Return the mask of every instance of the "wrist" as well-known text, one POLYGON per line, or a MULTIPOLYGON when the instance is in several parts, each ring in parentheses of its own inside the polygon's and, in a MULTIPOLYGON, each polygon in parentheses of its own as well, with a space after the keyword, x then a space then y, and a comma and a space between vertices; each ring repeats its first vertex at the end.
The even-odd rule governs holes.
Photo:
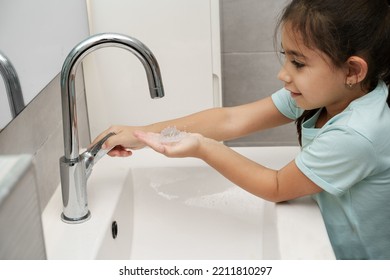
POLYGON ((203 160, 203 161, 207 162, 211 154, 212 156, 216 148, 221 145, 221 143, 213 139, 209 138, 207 138, 199 134, 198 137, 198 146, 196 150, 196 157, 203 160))

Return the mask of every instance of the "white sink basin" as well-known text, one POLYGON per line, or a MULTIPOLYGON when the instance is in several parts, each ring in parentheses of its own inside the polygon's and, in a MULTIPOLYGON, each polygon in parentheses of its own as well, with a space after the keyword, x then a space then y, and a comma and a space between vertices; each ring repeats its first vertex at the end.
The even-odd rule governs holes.
MULTIPOLYGON (((89 208, 92 214, 91 219, 81 224, 67 224, 61 221, 62 204, 60 185, 45 209, 42 218, 48 259, 213 259, 259 259, 280 257, 279 239, 277 218, 274 204, 267 202, 248 193, 236 186, 198 159, 169 159, 148 149, 142 149, 129 158, 115 158, 105 157, 96 165, 88 182, 88 194, 89 208), (113 221, 116 223, 117 237, 113 239, 112 230, 113 221)), ((294 147, 267 148, 238 148, 237 151, 272 168, 279 168, 294 158, 299 148, 294 147)))
POLYGON ((262 241, 264 201, 244 191, 231 183, 211 168, 200 166, 192 167, 165 167, 133 169, 134 202, 133 237, 131 252, 131 258, 136 259, 262 259, 262 241))

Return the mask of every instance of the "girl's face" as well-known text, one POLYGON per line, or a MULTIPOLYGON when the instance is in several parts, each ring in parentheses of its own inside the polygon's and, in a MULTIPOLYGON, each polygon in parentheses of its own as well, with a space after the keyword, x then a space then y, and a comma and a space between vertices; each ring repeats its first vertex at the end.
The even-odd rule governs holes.
POLYGON ((346 85, 347 69, 340 68, 336 68, 332 63, 328 56, 316 49, 311 49, 305 46, 300 36, 294 32, 288 23, 283 25, 282 30, 282 52, 285 56, 285 61, 278 75, 279 79, 284 82, 285 88, 289 91, 299 107, 306 110, 321 108, 326 107, 328 113, 334 115, 345 109, 351 101, 348 96, 348 89, 346 85))

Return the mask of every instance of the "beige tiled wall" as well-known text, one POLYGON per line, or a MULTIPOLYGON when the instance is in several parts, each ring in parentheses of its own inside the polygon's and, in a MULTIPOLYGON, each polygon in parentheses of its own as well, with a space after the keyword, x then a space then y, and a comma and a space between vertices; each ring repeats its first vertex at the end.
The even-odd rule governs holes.
MULTIPOLYGON (((273 39, 276 20, 287 0, 220 0, 221 18, 222 64, 223 92, 223 106, 230 106, 238 105, 257 100, 270 95, 284 85, 277 79, 280 63, 274 49, 273 39)), ((295 125, 291 124, 251 135, 243 138, 226 143, 232 146, 272 146, 297 145, 295 125)))

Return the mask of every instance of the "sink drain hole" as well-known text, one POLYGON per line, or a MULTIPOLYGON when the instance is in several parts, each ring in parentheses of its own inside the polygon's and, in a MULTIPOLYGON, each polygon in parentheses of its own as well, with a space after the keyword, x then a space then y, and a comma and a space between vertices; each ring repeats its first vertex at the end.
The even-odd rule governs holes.
POLYGON ((118 234, 118 225, 116 221, 113 221, 112 223, 111 232, 112 230, 112 235, 113 239, 116 239, 118 234))

